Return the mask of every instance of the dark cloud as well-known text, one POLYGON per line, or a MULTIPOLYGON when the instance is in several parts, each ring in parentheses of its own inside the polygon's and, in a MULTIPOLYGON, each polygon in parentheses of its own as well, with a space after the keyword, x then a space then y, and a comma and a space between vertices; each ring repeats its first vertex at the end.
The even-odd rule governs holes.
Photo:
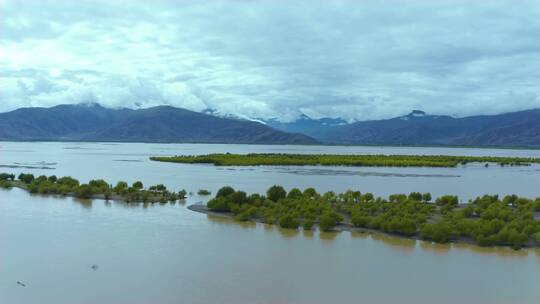
POLYGON ((248 116, 272 116, 290 120, 302 112, 316 116, 340 116, 350 119, 366 119, 388 117, 403 114, 415 108, 441 114, 465 115, 502 112, 537 107, 540 103, 540 1, 395 1, 382 4, 365 1, 162 1, 147 3, 140 1, 117 2, 105 1, 4 1, 0 2, 0 46, 2 53, 0 60, 0 111, 23 106, 43 106, 92 100, 111 106, 145 107, 160 104, 170 104, 197 110, 208 108, 248 116))

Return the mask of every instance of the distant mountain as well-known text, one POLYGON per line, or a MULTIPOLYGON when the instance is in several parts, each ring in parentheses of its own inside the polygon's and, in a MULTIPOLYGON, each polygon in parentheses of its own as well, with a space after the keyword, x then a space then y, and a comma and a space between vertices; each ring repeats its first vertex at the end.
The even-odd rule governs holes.
POLYGON ((152 108, 135 110, 129 109, 109 109, 96 104, 82 104, 78 105, 62 105, 49 108, 23 108, 5 113, 0 113, 0 140, 63 140, 139 142, 189 142, 222 143, 277 144, 312 144, 317 142, 313 139, 303 134, 293 134, 273 129, 261 123, 235 119, 217 117, 170 106, 161 106, 152 108))
POLYGON ((244 143, 255 144, 312 144, 319 142, 338 144, 391 145, 504 146, 540 147, 540 109, 536 109, 488 116, 475 116, 460 118, 442 115, 430 115, 418 109, 407 115, 383 120, 362 121, 351 123, 339 118, 329 118, 313 119, 306 115, 301 116, 293 122, 281 122, 276 119, 255 119, 231 115, 223 115, 214 110, 207 110, 203 113, 167 106, 161 106, 144 109, 109 109, 93 103, 74 105, 61 105, 49 108, 23 108, 0 114, 0 140, 54 140, 79 141, 158 142, 244 143))
POLYGON ((312 137, 317 136, 325 132, 328 128, 338 126, 346 125, 348 122, 340 118, 326 118, 314 119, 304 114, 302 114, 299 118, 294 121, 290 122, 281 122, 277 119, 261 120, 268 125, 276 129, 288 132, 301 133, 305 134, 312 137))
POLYGON ((454 118, 450 116, 430 115, 418 110, 413 111, 408 115, 385 120, 362 121, 350 124, 325 128, 309 135, 324 142, 358 144, 381 145, 453 145, 476 146, 519 146, 540 147, 540 109, 529 110, 488 116, 475 116, 460 118, 454 118))

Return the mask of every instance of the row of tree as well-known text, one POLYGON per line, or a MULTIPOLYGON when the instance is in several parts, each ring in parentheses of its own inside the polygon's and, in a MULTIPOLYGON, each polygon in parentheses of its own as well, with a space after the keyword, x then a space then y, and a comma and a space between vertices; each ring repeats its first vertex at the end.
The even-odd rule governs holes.
POLYGON ((482 246, 500 245, 518 248, 529 245, 540 245, 540 222, 535 217, 535 213, 540 212, 540 198, 533 200, 512 195, 501 199, 495 195, 486 195, 460 206, 458 196, 446 195, 437 198, 433 201, 430 193, 393 194, 387 198, 375 197, 370 193, 362 193, 358 191, 348 191, 338 194, 331 192, 320 194, 312 188, 302 190, 295 188, 287 192, 283 187, 275 185, 269 188, 265 195, 257 194, 250 195, 227 186, 220 189, 214 198, 208 202, 207 207, 215 212, 230 212, 240 221, 256 220, 271 224, 276 224, 284 228, 296 229, 301 226, 309 231, 317 223, 322 231, 330 231, 337 225, 341 224, 381 231, 411 237, 419 237, 437 242, 462 241, 473 241, 482 246))
POLYGON ((102 179, 92 180, 85 184, 81 184, 78 180, 68 176, 58 178, 54 175, 50 176, 41 175, 36 177, 32 174, 21 173, 15 180, 15 175, 3 173, 0 176, 0 187, 7 188, 17 186, 26 189, 31 193, 48 194, 68 195, 80 198, 102 197, 108 200, 112 198, 129 202, 161 202, 174 201, 185 198, 187 193, 184 189, 177 192, 171 192, 162 184, 154 185, 145 189, 142 182, 137 181, 130 185, 124 181, 120 181, 114 186, 102 179))

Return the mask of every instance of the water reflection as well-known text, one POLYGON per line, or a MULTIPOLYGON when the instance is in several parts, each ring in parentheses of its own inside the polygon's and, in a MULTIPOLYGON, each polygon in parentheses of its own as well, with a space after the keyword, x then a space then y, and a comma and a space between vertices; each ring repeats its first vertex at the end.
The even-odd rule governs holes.
POLYGON ((73 200, 72 201, 80 205, 81 206, 86 209, 91 209, 93 204, 93 200, 91 199, 73 198, 73 200))
POLYGON ((500 257, 513 258, 526 258, 530 252, 534 252, 538 249, 530 249, 514 250, 510 248, 504 247, 483 247, 473 244, 459 243, 455 243, 451 246, 455 249, 470 251, 477 254, 486 255, 491 255, 500 257))
POLYGON ((264 230, 270 232, 272 232, 273 231, 275 226, 273 225, 264 223, 263 226, 264 230))
POLYGON ((355 303, 362 299, 369 303, 434 303, 449 304, 453 301, 479 304, 500 303, 500 295, 504 296, 504 303, 539 303, 538 283, 540 279, 540 250, 515 250, 499 248, 484 248, 463 244, 438 245, 385 235, 354 232, 322 233, 312 231, 281 229, 272 225, 238 222, 229 218, 199 214, 186 209, 156 204, 149 210, 144 210, 144 204, 127 204, 119 202, 94 202, 91 217, 79 207, 80 202, 30 196, 20 189, 0 192, 0 242, 9 245, 2 250, 2 274, 0 278, 0 303, 105 303, 112 302, 133 303, 143 298, 154 303, 260 303, 262 298, 275 303, 323 303, 338 302, 355 303), (32 288, 12 288, 16 280, 23 280, 32 288), (89 265, 99 265, 99 271, 93 273, 89 265), (65 292, 65 283, 69 285, 70 294, 65 292), (384 292, 390 285, 393 292, 384 292), (418 293, 417 286, 422 286, 422 292, 418 293), (64 267, 50 267, 59 263, 64 267))
POLYGON ((314 236, 314 231, 312 230, 302 230, 302 233, 303 237, 309 238, 313 238, 314 236))
POLYGON ((207 214, 207 219, 211 221, 210 222, 221 225, 231 225, 243 228, 247 228, 252 229, 257 227, 257 223, 249 221, 238 221, 229 217, 207 214))
POLYGON ((422 248, 422 250, 425 250, 440 256, 448 255, 451 249, 452 249, 452 245, 449 243, 444 243, 444 244, 425 241, 419 241, 420 248, 422 248))
POLYGON ((402 252, 408 253, 413 251, 416 247, 416 240, 412 239, 405 238, 393 236, 381 233, 371 233, 370 235, 372 240, 379 242, 398 250, 402 252))
POLYGON ((298 236, 299 234, 299 233, 298 229, 290 229, 282 228, 278 226, 276 226, 276 229, 282 237, 287 238, 294 238, 298 236))
POLYGON ((360 231, 351 231, 350 234, 351 239, 368 239, 370 236, 370 234, 366 232, 360 231))
POLYGON ((328 232, 320 231, 319 229, 319 239, 323 241, 323 243, 329 245, 333 243, 337 236, 339 232, 328 232))

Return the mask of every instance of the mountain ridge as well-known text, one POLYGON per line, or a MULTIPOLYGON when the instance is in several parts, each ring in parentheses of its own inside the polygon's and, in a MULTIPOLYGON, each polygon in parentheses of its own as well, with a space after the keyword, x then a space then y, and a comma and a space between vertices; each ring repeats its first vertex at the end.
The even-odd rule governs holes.
POLYGON ((327 128, 312 137, 324 142, 379 145, 432 145, 455 146, 507 146, 540 147, 540 108, 493 115, 479 115, 459 118, 443 115, 414 115, 414 111, 407 115, 383 120, 361 121, 346 125, 327 128))
POLYGON ((48 108, 23 108, 0 114, 0 140, 89 141, 143 142, 176 142, 226 143, 267 144, 313 144, 318 142, 303 134, 295 134, 273 129, 260 123, 211 116, 180 108, 169 106, 160 106, 143 109, 110 109, 97 104, 87 105, 80 104, 76 105, 60 105, 48 108))
POLYGON ((140 109, 110 109, 95 103, 72 105, 60 105, 52 107, 19 108, 10 112, 0 113, 0 140, 92 141, 142 142, 230 143, 265 144, 313 144, 317 143, 332 144, 414 146, 455 146, 540 147, 540 108, 493 115, 480 115, 458 118, 447 115, 432 115, 420 110, 412 110, 409 114, 388 119, 348 122, 343 119, 326 117, 315 119, 303 114, 293 122, 280 122, 277 118, 263 119, 250 119, 232 114, 223 115, 217 111, 208 109, 202 113, 166 105, 140 109))

